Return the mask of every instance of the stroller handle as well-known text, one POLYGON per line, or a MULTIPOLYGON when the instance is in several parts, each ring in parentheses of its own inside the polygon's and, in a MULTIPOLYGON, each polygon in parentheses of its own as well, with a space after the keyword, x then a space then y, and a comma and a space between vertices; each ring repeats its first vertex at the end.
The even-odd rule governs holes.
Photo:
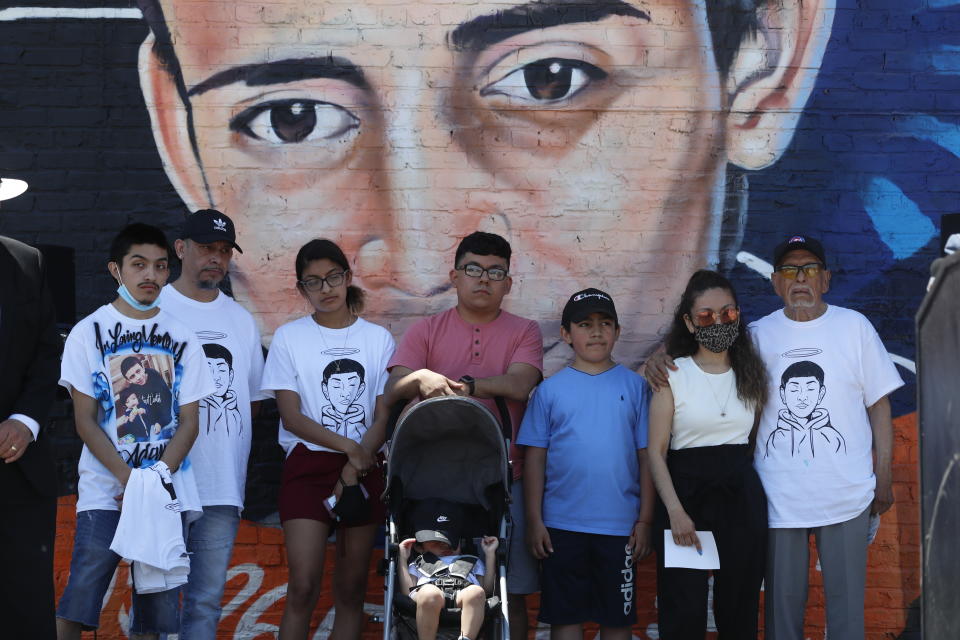
MULTIPOLYGON (((500 418, 501 431, 505 441, 510 442, 513 436, 512 419, 507 406, 505 397, 497 396, 493 399, 498 410, 500 418)), ((386 428, 386 441, 392 440, 396 427, 401 415, 409 402, 408 400, 400 400, 392 405, 389 410, 388 418, 386 428)))

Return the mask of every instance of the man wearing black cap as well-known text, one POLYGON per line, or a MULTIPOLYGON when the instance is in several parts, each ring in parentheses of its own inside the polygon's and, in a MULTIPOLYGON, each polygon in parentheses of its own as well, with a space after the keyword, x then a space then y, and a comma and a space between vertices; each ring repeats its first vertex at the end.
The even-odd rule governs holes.
POLYGON ((832 638, 858 640, 864 637, 864 595, 867 548, 871 516, 877 517, 893 505, 891 462, 893 431, 888 394, 904 384, 872 325, 861 313, 825 303, 822 296, 829 291, 831 272, 827 269, 824 247, 815 239, 795 234, 774 248, 773 287, 786 306, 749 325, 770 376, 770 395, 759 424, 755 464, 768 497, 770 534, 765 590, 765 626, 768 637, 783 640, 802 639, 809 566, 809 535, 814 533, 822 571, 827 613, 827 634, 832 638), (845 446, 837 446, 838 431, 845 446))
POLYGON ((180 277, 161 291, 160 306, 192 329, 201 341, 217 390, 199 403, 199 435, 191 451, 203 513, 202 517, 190 525, 187 546, 192 555, 189 581, 185 588, 180 633, 180 639, 213 638, 216 634, 227 571, 243 505, 247 464, 251 443, 253 404, 266 397, 259 390, 263 359, 259 330, 251 314, 218 288, 228 274, 234 250, 241 253, 231 219, 218 210, 199 210, 186 218, 174 249, 182 265, 180 277), (224 399, 229 399, 233 417, 239 416, 239 424, 230 429, 224 418, 224 399))

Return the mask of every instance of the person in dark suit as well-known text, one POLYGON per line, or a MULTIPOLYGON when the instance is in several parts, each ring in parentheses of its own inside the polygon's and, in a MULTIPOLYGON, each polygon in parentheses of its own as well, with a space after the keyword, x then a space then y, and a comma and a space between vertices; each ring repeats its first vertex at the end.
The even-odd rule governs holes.
POLYGON ((53 567, 57 487, 56 469, 50 446, 40 432, 54 398, 58 378, 62 343, 56 331, 54 305, 46 280, 42 257, 39 251, 23 243, 0 236, 0 397, 0 557, 3 578, 0 582, 0 622, 5 637, 45 640, 55 638, 53 567))

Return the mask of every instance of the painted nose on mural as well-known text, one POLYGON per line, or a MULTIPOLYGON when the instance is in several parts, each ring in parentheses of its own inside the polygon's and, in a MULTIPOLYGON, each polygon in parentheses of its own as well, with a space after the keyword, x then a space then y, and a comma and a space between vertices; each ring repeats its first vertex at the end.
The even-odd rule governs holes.
POLYGON ((390 112, 385 132, 384 175, 388 186, 385 205, 391 213, 385 240, 393 286, 411 295, 429 297, 450 287, 448 275, 453 265, 455 251, 460 239, 478 228, 483 213, 469 208, 468 182, 473 172, 465 156, 449 135, 437 130, 443 127, 439 110, 426 104, 421 94, 406 93, 402 97, 406 105, 390 112))

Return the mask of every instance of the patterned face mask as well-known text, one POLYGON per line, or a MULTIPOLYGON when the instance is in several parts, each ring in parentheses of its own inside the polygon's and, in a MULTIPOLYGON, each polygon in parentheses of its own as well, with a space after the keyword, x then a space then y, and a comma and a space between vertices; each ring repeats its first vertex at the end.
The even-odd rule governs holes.
POLYGON ((739 322, 735 322, 727 324, 716 323, 706 327, 695 327, 694 333, 694 337, 697 342, 707 349, 715 353, 720 353, 729 349, 739 334, 739 322))

